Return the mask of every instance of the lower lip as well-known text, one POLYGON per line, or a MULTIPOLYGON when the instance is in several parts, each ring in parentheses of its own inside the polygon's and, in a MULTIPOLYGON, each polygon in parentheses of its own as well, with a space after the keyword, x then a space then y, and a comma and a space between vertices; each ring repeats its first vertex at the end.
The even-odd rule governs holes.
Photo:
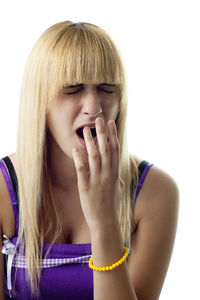
MULTIPOLYGON (((86 144, 84 139, 77 135, 78 138, 81 144, 86 148, 86 144)), ((98 139, 97 141, 97 137, 96 137, 93 139, 96 146, 98 139)))

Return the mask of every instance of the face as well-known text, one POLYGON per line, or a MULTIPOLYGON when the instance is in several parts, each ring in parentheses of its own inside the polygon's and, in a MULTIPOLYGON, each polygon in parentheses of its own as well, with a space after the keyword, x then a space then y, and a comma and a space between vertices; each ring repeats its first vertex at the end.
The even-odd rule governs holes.
MULTIPOLYGON (((102 83, 103 84, 93 85, 80 84, 73 86, 65 86, 60 92, 54 108, 47 114, 47 126, 50 132, 50 141, 54 143, 59 151, 62 151, 67 157, 72 159, 72 148, 75 147, 81 151, 82 158, 84 162, 87 162, 88 157, 86 147, 81 142, 75 130, 87 123, 95 123, 96 117, 102 117, 107 125, 108 120, 116 120, 119 110, 119 86, 102 83)), ((107 136, 108 138, 108 131, 107 136)))

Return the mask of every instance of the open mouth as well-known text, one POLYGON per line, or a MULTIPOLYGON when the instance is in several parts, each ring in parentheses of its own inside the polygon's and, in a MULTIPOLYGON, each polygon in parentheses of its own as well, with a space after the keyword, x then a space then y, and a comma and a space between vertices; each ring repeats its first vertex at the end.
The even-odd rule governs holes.
MULTIPOLYGON (((84 139, 83 131, 84 127, 82 127, 76 130, 76 133, 80 138, 84 139)), ((90 130, 92 134, 93 140, 95 138, 97 134, 96 133, 96 128, 90 128, 90 130)))

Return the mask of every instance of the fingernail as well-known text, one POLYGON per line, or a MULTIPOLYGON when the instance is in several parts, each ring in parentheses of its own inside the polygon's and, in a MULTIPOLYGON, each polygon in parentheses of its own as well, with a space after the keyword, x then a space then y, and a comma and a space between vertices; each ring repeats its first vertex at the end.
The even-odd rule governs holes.
POLYGON ((115 122, 113 120, 109 122, 112 129, 116 128, 115 127, 115 122))
POLYGON ((77 153, 78 152, 76 148, 72 148, 72 152, 75 153, 77 153))
POLYGON ((103 120, 101 118, 97 120, 97 124, 101 126, 103 125, 103 120))

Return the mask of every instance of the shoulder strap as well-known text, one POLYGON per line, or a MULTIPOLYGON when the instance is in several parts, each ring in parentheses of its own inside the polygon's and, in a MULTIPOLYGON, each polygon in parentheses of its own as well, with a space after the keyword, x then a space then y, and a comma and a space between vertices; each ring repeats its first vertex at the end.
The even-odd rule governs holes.
POLYGON ((131 185, 130 189, 131 191, 131 204, 132 210, 134 206, 137 198, 141 189, 145 178, 149 170, 149 169, 154 165, 145 160, 142 160, 142 161, 138 167, 139 178, 137 187, 136 189, 136 193, 134 201, 133 200, 133 180, 132 178, 131 185))
POLYGON ((148 163, 146 160, 143 160, 138 167, 139 173, 139 180, 145 168, 148 163))
POLYGON ((18 181, 16 173, 13 165, 12 162, 8 156, 7 156, 3 158, 3 160, 6 164, 9 171, 12 184, 14 192, 14 194, 17 204, 19 204, 18 193, 18 181))
POLYGON ((0 160, 0 169, 1 169, 7 185, 11 200, 11 202, 13 209, 15 220, 15 233, 16 235, 18 231, 19 219, 19 215, 18 217, 19 212, 18 203, 18 188, 17 177, 13 166, 11 161, 9 157, 7 156, 0 160))

